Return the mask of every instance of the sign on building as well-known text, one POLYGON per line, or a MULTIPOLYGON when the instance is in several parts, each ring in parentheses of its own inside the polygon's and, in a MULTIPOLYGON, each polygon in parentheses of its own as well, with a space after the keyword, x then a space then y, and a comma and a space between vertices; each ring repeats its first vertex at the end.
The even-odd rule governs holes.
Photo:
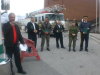
POLYGON ((1 0, 1 9, 4 10, 9 10, 10 8, 10 0, 1 0))

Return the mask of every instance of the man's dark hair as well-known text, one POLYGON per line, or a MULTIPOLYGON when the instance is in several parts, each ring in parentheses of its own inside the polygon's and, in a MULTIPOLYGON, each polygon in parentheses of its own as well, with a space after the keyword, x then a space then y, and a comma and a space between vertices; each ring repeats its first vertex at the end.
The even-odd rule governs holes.
POLYGON ((47 16, 46 18, 48 18, 47 16))
POLYGON ((50 18, 46 17, 44 17, 48 19, 50 18))

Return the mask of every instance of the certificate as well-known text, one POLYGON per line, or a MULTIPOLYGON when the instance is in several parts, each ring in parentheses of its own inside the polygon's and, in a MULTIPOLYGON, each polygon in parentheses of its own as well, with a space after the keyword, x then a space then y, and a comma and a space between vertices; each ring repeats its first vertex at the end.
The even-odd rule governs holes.
POLYGON ((21 51, 27 51, 28 48, 26 44, 20 44, 19 47, 21 51))

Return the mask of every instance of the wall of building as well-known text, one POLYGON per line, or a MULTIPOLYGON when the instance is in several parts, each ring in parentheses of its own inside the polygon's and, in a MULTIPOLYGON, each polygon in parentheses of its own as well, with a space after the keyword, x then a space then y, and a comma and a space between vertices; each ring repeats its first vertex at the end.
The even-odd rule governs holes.
POLYGON ((56 4, 60 4, 65 6, 64 7, 67 9, 62 12, 65 14, 65 19, 69 18, 67 19, 71 20, 74 19, 81 20, 82 16, 87 15, 85 16, 89 16, 89 20, 92 20, 96 18, 96 0, 45 0, 44 3, 45 1, 44 5, 45 3, 44 7, 48 7, 52 6, 56 4))

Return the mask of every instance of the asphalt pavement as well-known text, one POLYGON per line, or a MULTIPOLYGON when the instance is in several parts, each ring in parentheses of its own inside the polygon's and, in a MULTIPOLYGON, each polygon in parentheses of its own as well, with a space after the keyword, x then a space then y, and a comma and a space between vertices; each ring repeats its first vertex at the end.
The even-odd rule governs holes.
MULTIPOLYGON (((80 34, 78 35, 76 48, 76 52, 71 51, 70 53, 68 50, 68 33, 64 33, 64 47, 65 45, 66 49, 59 48, 58 50, 56 47, 56 43, 55 38, 51 37, 50 40, 50 50, 52 51, 47 51, 46 48, 46 44, 44 47, 44 51, 42 52, 40 51, 41 47, 40 46, 41 42, 41 38, 38 38, 37 45, 37 49, 39 54, 41 58, 41 60, 39 61, 35 59, 37 58, 33 57, 28 57, 23 60, 22 64, 24 69, 27 73, 26 75, 100 75, 100 43, 98 43, 95 39, 94 41, 93 36, 95 36, 94 34, 90 35, 89 46, 89 52, 82 51, 82 52, 79 51, 80 39, 80 34)), ((22 74, 18 74, 15 66, 14 65, 14 70, 16 74, 16 75, 20 75, 22 74)), ((21 33, 24 35, 22 36, 27 38, 27 34, 26 33, 21 33)), ((1 72, 0 70, 0 75, 4 75, 1 72)), ((97 35, 99 37, 100 34, 97 35)), ((100 41, 99 38, 98 41, 100 41)))

